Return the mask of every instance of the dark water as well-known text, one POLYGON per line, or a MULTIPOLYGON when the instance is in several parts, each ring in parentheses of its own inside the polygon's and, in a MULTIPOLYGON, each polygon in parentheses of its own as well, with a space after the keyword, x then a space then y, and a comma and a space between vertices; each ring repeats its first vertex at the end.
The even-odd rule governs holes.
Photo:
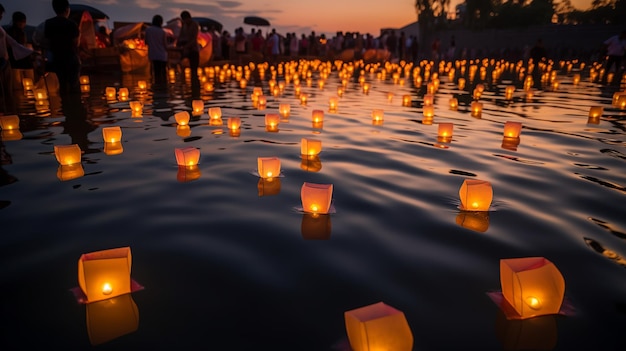
MULTIPOLYGON (((569 72, 556 65, 558 90, 544 82, 529 99, 515 73, 506 71, 498 81, 474 79, 462 91, 444 72, 436 95, 434 124, 423 124, 422 113, 426 82, 416 87, 410 75, 393 82, 391 71, 384 77, 364 72, 372 91, 364 95, 356 78, 359 70, 349 79, 337 111, 328 111, 328 102, 341 83, 335 66, 320 90, 320 66, 311 65, 312 85, 301 80, 302 92, 309 94, 308 104, 300 105, 291 80, 277 97, 269 94, 270 69, 262 80, 255 69, 248 87, 242 91, 235 78, 213 79, 215 91, 191 91, 181 74, 165 91, 136 89, 140 76, 92 75, 90 89, 78 101, 62 100, 52 91, 48 108, 38 108, 32 94, 20 97, 21 140, 2 140, 0 179, 1 350, 63 349, 140 350, 349 350, 343 312, 382 301, 404 312, 414 337, 414 350, 625 350, 626 345, 626 251, 626 112, 611 105, 613 93, 625 88, 603 84, 589 77, 589 66, 569 72), (574 310, 565 315, 549 316, 523 322, 507 320, 486 293, 500 290, 499 259, 544 256, 556 265, 566 281, 565 299, 574 310), (87 306, 77 303, 69 289, 78 286, 77 265, 80 254, 129 245, 133 255, 132 278, 146 288, 116 302, 126 313, 116 321, 87 322, 87 306), (335 213, 312 220, 298 211, 302 182, 333 183, 335 213), (458 189, 466 178, 488 180, 495 194, 489 213, 472 214, 459 211, 458 189), (84 177, 60 181, 53 146, 75 143, 81 146, 84 177), (180 180, 173 149, 192 146, 201 150, 199 179, 186 182, 180 180), (253 173, 259 156, 277 156, 283 162, 279 188, 262 187, 253 173), (178 136, 173 113, 190 109, 193 94, 198 92, 206 105, 203 115, 192 118, 190 136, 178 136), (324 143, 316 173, 304 170, 300 156, 300 138, 318 138, 324 143), (129 87, 132 100, 144 100, 143 116, 132 118, 128 101, 105 101, 105 86, 129 87), (115 125, 122 127, 123 153, 105 155, 101 128, 115 125), (524 123, 517 150, 502 148, 502 130, 506 120, 524 123), (278 132, 265 131, 264 113, 278 113, 278 103, 290 103, 291 116, 282 120, 278 132), (484 84, 482 119, 470 116, 471 91, 479 81, 484 84), (87 329, 98 329, 109 322, 120 327, 93 347, 87 329), (454 122, 454 137, 450 143, 437 143, 438 122, 454 122), (269 102, 265 109, 254 108, 250 95, 254 85, 262 86, 269 102), (225 126, 209 126, 207 107, 221 106, 225 126), (225 124, 228 116, 241 116, 243 129, 238 137, 230 136, 225 124), (313 128, 310 115, 315 108, 325 110, 323 128, 313 128), (604 113, 597 124, 587 122, 590 106, 604 106, 604 113), (372 125, 371 110, 384 109, 384 124, 372 125), (512 100, 504 99, 504 88, 511 83, 517 86, 512 100), (457 111, 448 109, 448 99, 456 95, 461 105, 457 111), (411 107, 401 104, 404 94, 412 95, 411 107), (583 75, 580 84, 573 84, 573 73, 583 75)), ((276 81, 284 81, 284 71, 278 71, 276 81)))

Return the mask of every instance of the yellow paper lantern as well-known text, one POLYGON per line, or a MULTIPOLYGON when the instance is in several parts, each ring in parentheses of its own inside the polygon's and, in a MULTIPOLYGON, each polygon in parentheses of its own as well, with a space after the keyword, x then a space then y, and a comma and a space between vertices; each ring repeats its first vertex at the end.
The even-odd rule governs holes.
POLYGON ((320 184, 304 182, 301 188, 301 198, 303 211, 307 213, 323 214, 327 214, 330 209, 332 199, 333 185, 331 184, 320 184))
POLYGON ((208 112, 210 119, 219 119, 223 116, 222 115, 221 107, 209 107, 208 112))
POLYGON ((458 99, 456 98, 450 98, 449 100, 449 104, 450 110, 457 110, 458 108, 458 99))
POLYGON ((131 113, 133 117, 138 117, 142 115, 143 111, 143 103, 140 101, 132 101, 128 103, 131 109, 131 113))
POLYGON ((579 84, 581 78, 580 74, 574 74, 573 79, 573 84, 575 85, 579 84))
POLYGON ((380 109, 376 109, 372 110, 372 120, 375 121, 383 121, 384 119, 384 110, 380 109))
POLYGON ((307 104, 308 96, 305 94, 300 94, 300 101, 301 105, 305 105, 307 104))
POLYGON ((476 179, 465 179, 460 188, 459 193, 461 204, 460 209, 468 211, 488 211, 493 197, 493 191, 490 182, 476 179))
POLYGON ((130 274, 132 261, 130 247, 120 247, 122 248, 111 249, 94 252, 81 255, 78 264, 78 275, 79 285, 86 298, 88 303, 99 301, 130 293, 131 291, 131 279, 130 274))
POLYGON ((178 125, 184 126, 189 124, 190 116, 188 112, 186 111, 180 111, 175 114, 174 117, 178 125))
POLYGON ((227 120, 227 125, 229 130, 233 131, 235 130, 239 130, 241 125, 241 118, 239 117, 229 117, 227 120))
POLYGON ((466 81, 464 78, 459 78, 458 81, 458 88, 459 90, 463 90, 465 89, 465 85, 466 81))
POLYGON ((86 322, 89 339, 92 345, 96 346, 102 344, 138 330, 139 314, 137 306, 132 298, 132 294, 125 294, 108 299, 87 304, 86 309, 86 322))
POLYGON ((114 142, 105 142, 104 145, 104 153, 109 156, 113 155, 117 155, 123 153, 123 147, 121 142, 120 141, 116 141, 114 142))
POLYGON ((427 105, 423 106, 423 115, 425 119, 432 119, 434 116, 434 106, 432 105, 427 105))
POLYGON ((4 116, 0 116, 0 127, 3 131, 18 130, 19 130, 20 124, 20 120, 18 116, 16 115, 6 115, 4 116))
POLYGON ((258 185, 257 183, 258 195, 260 197, 267 196, 271 196, 279 194, 281 189, 281 182, 280 178, 275 177, 273 178, 259 178, 258 185))
POLYGON ((471 110, 471 116, 475 117, 480 118, 482 114, 482 109, 483 105, 482 103, 477 101, 473 101, 471 104, 470 108, 471 110))
POLYGON ((106 87, 105 90, 105 95, 108 101, 109 100, 114 100, 117 93, 116 88, 114 87, 106 87))
POLYGON ((177 177, 177 181, 182 182, 190 182, 199 179, 201 175, 201 172, 198 166, 199 165, 193 165, 189 166, 179 166, 178 168, 177 177))
POLYGON ((144 80, 139 80, 138 83, 138 89, 142 90, 146 90, 147 88, 147 82, 144 80))
POLYGON ((80 147, 76 144, 72 144, 70 145, 55 145, 54 150, 57 161, 62 165, 67 165, 76 164, 81 162, 81 151, 80 147))
POLYGON ((425 106, 429 106, 434 104, 434 95, 432 94, 425 94, 423 98, 423 105, 425 106))
POLYGON ((22 78, 22 83, 23 89, 25 92, 29 90, 32 90, 34 85, 33 82, 32 78, 27 77, 23 77, 25 78, 22 78))
POLYGON ((323 122, 324 118, 324 111, 322 110, 317 110, 317 109, 312 111, 312 121, 315 122, 323 122))
POLYGON ((301 225, 301 234, 304 240, 327 240, 330 238, 332 227, 330 219, 330 215, 319 215, 315 214, 305 213, 302 218, 301 225))
POLYGON ((84 93, 89 93, 90 91, 90 85, 81 85, 80 88, 81 92, 84 93))
POLYGON ((35 99, 39 101, 48 99, 48 94, 46 89, 35 89, 34 91, 34 95, 35 99))
POLYGON ((262 178, 274 178, 280 176, 281 168, 281 163, 279 157, 257 157, 257 169, 258 175, 262 178))
POLYGON ((80 84, 87 85, 85 84, 90 84, 90 80, 89 76, 85 75, 81 75, 79 78, 80 84))
POLYGON ((329 110, 332 111, 336 111, 338 107, 338 98, 336 97, 333 97, 329 98, 329 110))
POLYGON ((81 163, 74 163, 76 164, 64 165, 59 165, 57 172, 57 178, 62 181, 67 181, 78 178, 84 176, 84 170, 81 163))
POLYGON ((265 126, 270 130, 276 130, 280 122, 280 114, 270 113, 265 115, 265 126))
POLYGON ((124 101, 128 99, 129 95, 129 91, 127 88, 123 87, 124 88, 120 88, 118 92, 119 99, 120 101, 124 101))
POLYGON ((192 114, 195 116, 202 115, 202 114, 204 110, 204 104, 203 100, 193 100, 192 103, 192 114))
POLYGON ((453 133, 453 123, 439 123, 438 126, 438 138, 440 138, 443 142, 451 140, 453 133))
POLYGON ((504 137, 509 138, 518 138, 520 135, 522 127, 522 123, 518 122, 507 121, 504 126, 503 133, 504 137))
POLYGON ((601 106, 592 106, 590 108, 588 117, 591 118, 598 119, 602 116, 603 112, 603 107, 601 106))
POLYGON ((109 143, 118 142, 121 140, 122 134, 121 128, 118 126, 113 126, 111 127, 106 127, 102 128, 103 138, 105 142, 111 142, 109 143))
POLYGON ((206 92, 213 92, 214 90, 214 84, 210 82, 206 82, 203 87, 206 92))
POLYGON ((350 345, 353 351, 376 351, 380 350, 409 351, 413 350, 413 335, 403 312, 396 309, 382 302, 374 304, 348 311, 344 313, 346 329, 350 345))
POLYGON ((563 277, 555 265, 544 257, 528 257, 524 258, 500 259, 500 275, 503 298, 517 314, 515 319, 524 319, 543 315, 558 314, 564 298, 565 282, 563 277))
POLYGON ((286 103, 282 103, 280 104, 279 105, 279 111, 280 115, 284 117, 288 117, 290 114, 290 104, 286 103))
POLYGON ((306 138, 302 138, 301 141, 301 155, 314 156, 318 155, 321 152, 322 148, 322 144, 321 140, 306 138))
POLYGON ((340 97, 342 97, 345 91, 345 88, 343 86, 339 86, 337 89, 337 95, 340 97))
POLYGON ((187 147, 183 148, 175 148, 175 155, 178 166, 193 166, 199 163, 200 154, 200 150, 194 147, 187 147))

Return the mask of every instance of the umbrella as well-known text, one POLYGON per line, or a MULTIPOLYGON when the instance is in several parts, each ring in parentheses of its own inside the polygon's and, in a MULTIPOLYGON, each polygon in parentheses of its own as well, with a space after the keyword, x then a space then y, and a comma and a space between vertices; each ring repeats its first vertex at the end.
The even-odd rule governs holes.
POLYGON ((261 17, 255 16, 248 16, 244 18, 244 24, 246 24, 256 26, 270 26, 270 22, 267 20, 261 17))
POLYGON ((108 20, 110 17, 100 10, 88 5, 80 4, 70 4, 70 14, 69 18, 74 21, 78 23, 80 22, 82 14, 85 11, 89 12, 93 20, 108 20))
POLYGON ((192 21, 193 20, 199 24, 203 31, 206 29, 208 31, 209 28, 213 27, 213 29, 221 33, 222 31, 223 25, 219 22, 213 19, 204 17, 192 17, 192 21))

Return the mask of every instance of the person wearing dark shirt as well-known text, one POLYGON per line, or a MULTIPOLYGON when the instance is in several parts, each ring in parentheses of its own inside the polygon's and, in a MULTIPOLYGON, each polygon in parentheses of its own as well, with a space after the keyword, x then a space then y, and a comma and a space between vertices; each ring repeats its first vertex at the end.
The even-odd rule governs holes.
MULTIPOLYGON (((12 14, 12 23, 10 27, 5 32, 14 39, 18 43, 24 46, 27 46, 27 37, 26 33, 24 29, 26 25, 26 16, 23 12, 17 11, 12 14)), ((10 62, 13 69, 33 69, 32 59, 30 57, 18 60, 15 59, 12 52, 12 49, 9 45, 8 49, 10 62)))
POLYGON ((49 65, 52 72, 56 73, 59 83, 59 88, 61 93, 78 92, 80 87, 79 80, 81 62, 80 61, 78 48, 79 40, 79 29, 77 24, 69 19, 70 8, 68 0, 52 0, 52 7, 57 15, 45 21, 44 37, 48 40, 51 54, 49 65))

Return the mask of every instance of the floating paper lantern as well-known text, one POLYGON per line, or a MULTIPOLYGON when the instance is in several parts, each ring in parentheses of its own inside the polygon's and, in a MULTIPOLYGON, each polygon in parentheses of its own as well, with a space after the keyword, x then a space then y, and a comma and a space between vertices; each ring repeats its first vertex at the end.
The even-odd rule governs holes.
POLYGON ((394 93, 390 92, 389 92, 386 94, 388 102, 392 102, 394 95, 394 93))
POLYGON ((178 125, 184 126, 189 124, 190 116, 188 112, 186 111, 180 111, 175 114, 174 117, 178 125))
POLYGON ((602 116, 603 112, 603 107, 601 106, 592 106, 590 108, 588 117, 591 118, 595 118, 593 119, 599 118, 602 116))
POLYGON ((219 119, 223 116, 222 115, 221 107, 209 107, 208 112, 210 119, 219 119))
POLYGON ((290 104, 284 103, 280 104, 279 105, 279 111, 280 115, 284 117, 288 117, 290 114, 290 104))
POLYGON ((175 155, 178 166, 193 166, 199 163, 200 154, 200 150, 194 147, 187 147, 183 148, 175 148, 175 155))
POLYGON ((465 89, 465 85, 466 81, 464 78, 459 78, 458 81, 458 86, 459 90, 463 90, 465 89))
POLYGON ((306 105, 308 100, 308 96, 305 94, 300 94, 300 102, 302 105, 306 105))
POLYGON ((403 95, 402 101, 402 105, 405 106, 410 106, 411 104, 411 96, 407 94, 408 95, 403 95))
POLYGON ((80 258, 78 262, 78 275, 79 285, 88 303, 99 301, 130 293, 131 291, 131 279, 130 274, 132 261, 130 247, 123 247, 114 249, 105 250, 84 254, 80 258))
POLYGON ((626 95, 626 91, 617 91, 619 92, 615 92, 612 97, 612 105, 614 106, 618 106, 618 102, 619 98, 623 95, 626 95))
POLYGON ((425 94, 423 98, 423 105, 425 106, 429 106, 434 104, 434 95, 432 94, 425 94))
POLYGON ((258 195, 259 197, 276 195, 280 193, 281 187, 281 182, 280 178, 274 177, 272 178, 259 178, 258 185, 257 183, 258 195))
POLYGON ((118 92, 119 99, 120 101, 124 101, 128 99, 129 95, 129 90, 126 88, 120 88, 118 92))
POLYGON ((620 108, 621 109, 626 109, 626 93, 619 96, 616 103, 616 107, 620 108))
POLYGON ((315 122, 323 122, 324 118, 324 111, 322 110, 313 110, 312 113, 312 121, 315 122))
POLYGON ((372 120, 375 121, 383 121, 384 119, 384 110, 380 109, 376 109, 372 110, 372 120))
POLYGON ((322 148, 322 144, 321 140, 306 138, 302 138, 301 141, 301 155, 314 156, 318 155, 321 152, 322 148))
POLYGON ((105 96, 107 99, 108 100, 114 100, 116 96, 116 88, 114 87, 106 87, 105 90, 105 96))
POLYGON ((303 211, 307 213, 322 214, 327 214, 330 209, 332 199, 333 185, 331 184, 320 184, 304 182, 301 188, 301 198, 303 211))
POLYGON ((471 116, 475 117, 480 118, 482 114, 482 109, 483 105, 482 103, 477 101, 473 101, 471 104, 470 108, 471 110, 471 116))
POLYGON ((432 105, 427 105, 423 106, 423 114, 424 118, 428 119, 430 118, 431 120, 434 116, 434 106, 432 105))
POLYGON ((195 116, 202 115, 202 114, 204 110, 204 104, 203 100, 193 100, 192 103, 192 114, 195 116))
POLYGON ((264 108, 267 104, 267 97, 263 95, 259 95, 257 98, 257 106, 260 108, 264 108))
POLYGON ((67 181, 75 179, 84 176, 84 170, 82 164, 78 163, 67 165, 59 165, 57 172, 57 178, 62 181, 67 181))
POLYGON ((79 78, 79 79, 80 84, 87 85, 85 84, 90 84, 90 80, 89 76, 85 75, 81 75, 79 78))
POLYGON ((199 165, 192 165, 190 166, 179 166, 178 168, 177 177, 177 181, 182 182, 182 183, 189 182, 199 179, 201 175, 201 172, 198 166, 199 165))
POLYGON ((72 144, 70 145, 55 145, 54 150, 57 161, 62 165, 67 165, 76 164, 81 162, 81 151, 80 147, 76 144, 72 144))
POLYGON ((214 84, 210 82, 206 82, 203 87, 206 92, 210 92, 214 91, 214 84))
POLYGON ((86 309, 86 322, 89 339, 93 346, 99 345, 133 332, 138 329, 139 318, 139 314, 137 306, 133 299, 131 294, 126 294, 108 299, 87 304, 86 309))
POLYGON ((138 87, 138 89, 142 90, 142 91, 147 89, 147 82, 144 80, 139 80, 137 85, 138 87))
POLYGON ((371 87, 369 83, 363 83, 362 90, 362 91, 364 94, 368 94, 371 87))
POLYGON ((229 130, 239 130, 241 125, 241 118, 239 117, 229 117, 227 120, 227 125, 229 130))
POLYGON ((564 298, 565 282, 563 277, 555 265, 544 257, 529 257, 525 258, 500 259, 500 275, 503 299, 517 312, 516 319, 524 319, 543 315, 558 314, 564 298))
POLYGON ((339 86, 337 89, 337 95, 340 97, 342 97, 345 91, 345 88, 343 86, 339 86))
POLYGON ((504 137, 509 138, 518 138, 520 135, 522 127, 522 123, 518 122, 507 121, 504 126, 503 133, 504 137))
POLYGON ((20 126, 20 121, 18 116, 16 115, 7 115, 5 116, 0 116, 0 127, 3 131, 18 130, 20 126))
POLYGON ((308 213, 304 213, 302 218, 301 227, 301 234, 304 240, 327 240, 330 238, 332 227, 330 219, 330 215, 316 215, 308 213))
POLYGON ((493 191, 490 182, 476 179, 466 179, 460 188, 459 193, 461 204, 460 209, 468 211, 488 211, 493 197, 493 191))
POLYGON ((573 79, 573 84, 575 85, 579 84, 581 78, 580 74, 574 74, 573 79))
POLYGON ((279 176, 281 171, 281 163, 279 157, 257 157, 257 172, 261 178, 274 178, 279 176))
POLYGON ((35 99, 39 101, 48 99, 48 94, 46 89, 35 89, 34 91, 34 95, 35 99))
POLYGON ((338 98, 336 97, 331 97, 329 100, 329 110, 332 111, 336 111, 338 107, 338 98))
POLYGON ((130 100, 129 105, 131 109, 131 115, 134 117, 138 117, 142 115, 143 113, 143 103, 140 101, 131 101, 130 100))
POLYGON ((276 131, 278 130, 278 126, 280 122, 280 115, 278 114, 270 113, 265 115, 265 125, 268 131, 276 131))
POLYGON ((121 140, 122 134, 121 128, 118 126, 113 126, 111 127, 106 127, 102 128, 102 132, 104 141, 107 142, 118 142, 121 140))
POLYGON ((34 85, 33 82, 32 78, 26 77, 25 76, 22 80, 22 83, 23 89, 25 92, 29 90, 32 90, 34 85))
POLYGON ((258 96, 263 95, 263 92, 261 87, 255 87, 254 86, 252 94, 253 92, 253 94, 258 96))
POLYGON ((90 91, 90 85, 81 85, 80 88, 81 92, 84 93, 89 93, 90 91))
POLYGON ((348 311, 344 313, 346 329, 350 345, 353 351, 376 351, 380 350, 409 351, 413 350, 413 335, 403 312, 396 309, 382 302, 374 304, 348 311))
POLYGON ((246 79, 242 79, 239 81, 239 85, 241 89, 245 89, 247 86, 247 81, 246 79))
POLYGON ((453 123, 439 123, 438 126, 438 137, 442 142, 446 142, 451 140, 453 133, 453 123))
POLYGON ((458 108, 458 99, 456 98, 450 98, 449 100, 449 104, 450 110, 457 110, 458 108))

